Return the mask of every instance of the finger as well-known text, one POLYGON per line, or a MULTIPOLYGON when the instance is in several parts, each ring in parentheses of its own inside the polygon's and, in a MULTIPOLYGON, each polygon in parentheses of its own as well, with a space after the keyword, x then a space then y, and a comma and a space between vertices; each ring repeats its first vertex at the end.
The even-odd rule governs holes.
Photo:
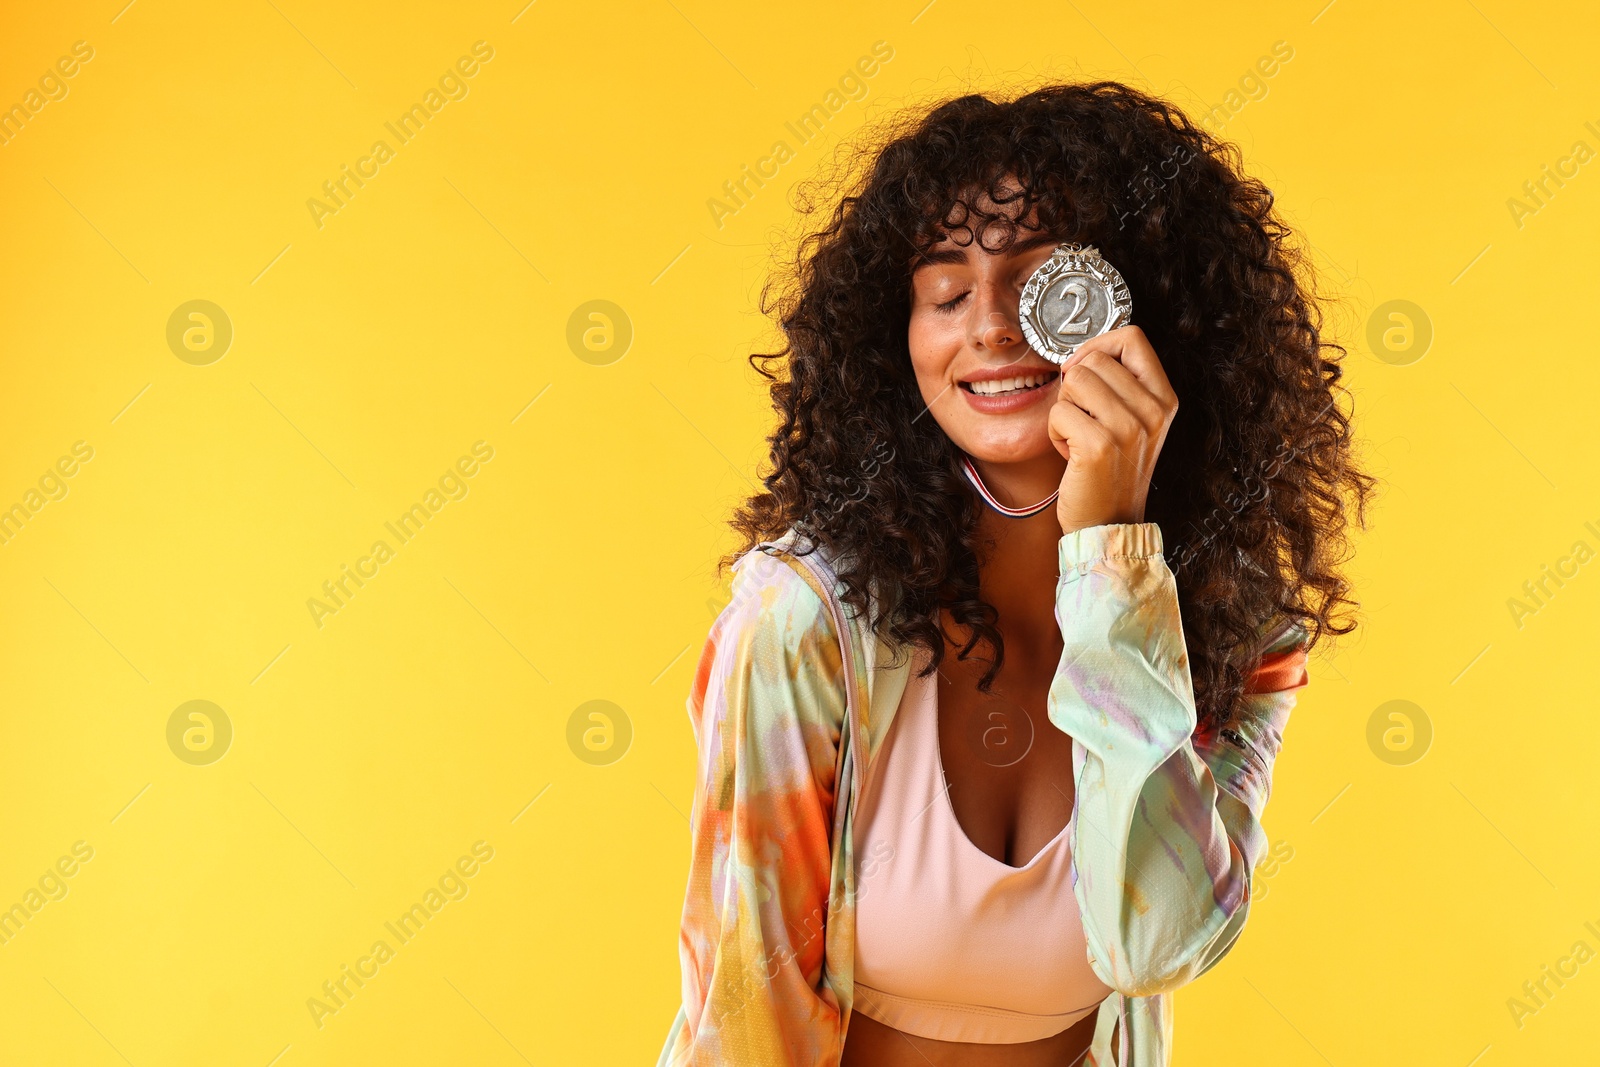
POLYGON ((1097 456, 1102 457, 1110 453, 1113 447, 1108 431, 1087 412, 1069 400, 1053 405, 1050 413, 1048 427, 1052 441, 1069 462, 1085 463, 1097 456))
MULTIPOLYGON (((1063 374, 1063 389, 1065 404, 1055 405, 1059 407, 1070 405, 1081 411, 1103 431, 1097 438, 1102 446, 1100 451, 1107 455, 1113 451, 1134 470, 1140 466, 1134 455, 1130 455, 1124 443, 1137 454, 1142 450, 1137 443, 1143 426, 1138 416, 1098 373, 1088 365, 1079 362, 1063 374)), ((1163 415, 1157 425, 1165 422, 1163 415)))
POLYGON ((1159 428, 1166 420, 1167 410, 1161 401, 1120 361, 1101 351, 1093 351, 1073 366, 1083 366, 1093 371, 1109 385, 1147 429, 1153 431, 1159 428))
POLYGON ((1100 352, 1117 360, 1156 397, 1164 403, 1176 404, 1177 399, 1163 366, 1142 329, 1131 324, 1094 337, 1080 345, 1064 365, 1080 362, 1091 353, 1100 352))
MULTIPOLYGON (((1107 428, 1114 436, 1125 439, 1136 436, 1143 426, 1138 414, 1095 367, 1080 361, 1063 373, 1062 397, 1085 411, 1107 428)), ((1144 388, 1133 383, 1142 392, 1144 388)))

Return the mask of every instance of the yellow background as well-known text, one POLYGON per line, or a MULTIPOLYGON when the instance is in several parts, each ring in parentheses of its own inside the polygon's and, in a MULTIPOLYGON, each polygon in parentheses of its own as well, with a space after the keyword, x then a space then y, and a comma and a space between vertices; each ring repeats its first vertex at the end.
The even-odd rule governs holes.
POLYGON ((1178 996, 1177 1064, 1574 1063, 1592 1055, 1600 962, 1589 962, 1519 1027, 1506 1003, 1600 924, 1592 673, 1600 564, 1589 563, 1519 628, 1506 603, 1581 540, 1600 550, 1592 317, 1600 164, 1589 163, 1519 227, 1506 203, 1581 140, 1600 150, 1595 17, 1585 4, 1437 3, 1178 4, 827 4, 781 13, 762 5, 656 0, 611 7, 551 0, 397 6, 106 0, 7 7, 0 39, 0 106, 18 102, 79 39, 95 54, 1 151, 0 507, 19 502, 79 439, 95 453, 0 551, 2 701, 0 908, 19 901, 77 840, 95 853, 0 951, 0 1063, 20 1064, 652 1063, 674 1011, 694 750, 683 703, 705 631, 726 593, 710 564, 731 543, 722 521, 753 478, 771 413, 743 357, 772 338, 755 305, 775 245, 793 219, 787 192, 867 120, 961 90, 1095 76, 1122 78, 1203 112, 1226 96, 1280 39, 1295 53, 1223 127, 1317 252, 1369 462, 1386 484, 1355 566, 1365 623, 1356 638, 1317 660, 1290 727, 1266 824, 1280 855, 1243 940, 1217 970, 1178 996), (480 439, 495 458, 320 629, 305 606, 480 439), (479 840, 495 857, 320 1030, 306 1005, 479 840), (706 205, 880 40, 894 55, 749 204, 717 228, 706 205), (306 205, 480 39, 495 56, 320 229, 306 205), (227 755, 206 767, 180 762, 165 737, 173 709, 196 698, 220 705, 235 730, 227 755), (194 298, 223 307, 235 332, 224 358, 203 367, 179 360, 165 343, 168 316, 194 298), (569 315, 589 300, 614 301, 633 323, 632 347, 608 366, 580 361, 565 340, 569 315), (1434 340, 1420 361, 1381 362, 1364 341, 1370 310, 1398 298, 1424 309, 1434 340), (1366 741, 1373 709, 1400 698, 1423 708, 1435 736, 1421 761, 1391 766, 1366 741), (581 762, 566 740, 572 710, 597 698, 624 709, 632 748, 607 767, 581 762))

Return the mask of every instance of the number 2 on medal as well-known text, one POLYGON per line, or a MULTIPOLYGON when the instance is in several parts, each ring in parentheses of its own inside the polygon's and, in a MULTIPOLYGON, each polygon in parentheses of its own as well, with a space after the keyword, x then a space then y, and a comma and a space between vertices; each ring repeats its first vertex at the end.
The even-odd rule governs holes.
POLYGON ((1068 295, 1074 297, 1074 303, 1066 318, 1055 332, 1063 336, 1073 336, 1087 334, 1091 324, 1086 315, 1089 305, 1089 294, 1087 288, 1082 281, 1074 280, 1063 287, 1059 298, 1064 304, 1068 295))

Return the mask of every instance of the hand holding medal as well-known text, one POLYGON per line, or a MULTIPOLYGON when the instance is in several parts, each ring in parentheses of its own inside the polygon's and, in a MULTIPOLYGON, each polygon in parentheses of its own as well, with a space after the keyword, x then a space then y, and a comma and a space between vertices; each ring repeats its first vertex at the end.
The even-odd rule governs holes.
POLYGON ((1024 284, 1019 309, 1020 326, 1028 343, 1039 355, 1062 366, 1058 398, 1049 415, 1049 435, 1057 450, 1069 460, 1055 504, 1063 534, 1096 525, 1143 522, 1150 479, 1179 402, 1144 331, 1131 324, 1131 296, 1122 275, 1092 247, 1064 244, 1024 284))

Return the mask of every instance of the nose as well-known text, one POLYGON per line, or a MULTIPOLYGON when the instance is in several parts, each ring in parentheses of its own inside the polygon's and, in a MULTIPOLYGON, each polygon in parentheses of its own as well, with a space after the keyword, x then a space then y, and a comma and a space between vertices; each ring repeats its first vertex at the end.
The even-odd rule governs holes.
POLYGON ((1018 301, 1008 299, 1009 294, 994 286, 984 286, 979 289, 968 323, 968 341, 974 348, 991 350, 997 353, 1012 356, 1020 355, 1023 339, 1018 320, 1018 301))

